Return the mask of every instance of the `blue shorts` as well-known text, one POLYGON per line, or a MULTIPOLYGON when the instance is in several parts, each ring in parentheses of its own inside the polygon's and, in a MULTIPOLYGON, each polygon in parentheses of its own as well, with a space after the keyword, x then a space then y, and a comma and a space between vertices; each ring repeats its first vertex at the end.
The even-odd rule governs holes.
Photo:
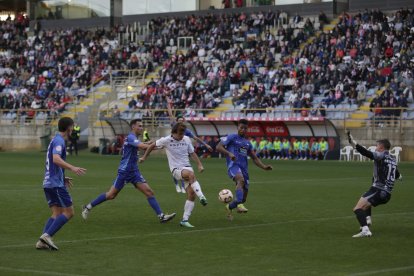
POLYGON ((362 195, 362 197, 366 199, 371 205, 375 207, 382 204, 386 204, 390 199, 391 198, 391 194, 387 192, 374 187, 371 187, 367 192, 362 195))
POLYGON ((44 188, 44 191, 46 198, 49 207, 54 206, 62 207, 64 208, 71 207, 72 205, 72 200, 70 195, 66 188, 67 187, 56 187, 52 188, 44 188))
POLYGON ((132 183, 134 186, 139 183, 146 183, 146 181, 139 171, 138 169, 137 171, 133 171, 127 172, 118 171, 118 173, 117 177, 114 182, 113 185, 117 190, 121 190, 125 185, 127 183, 132 183))
POLYGON ((237 165, 233 165, 232 167, 228 168, 228 174, 231 179, 234 180, 235 176, 238 174, 242 174, 243 178, 244 178, 245 184, 244 189, 247 190, 249 189, 249 177, 248 172, 242 169, 237 165))

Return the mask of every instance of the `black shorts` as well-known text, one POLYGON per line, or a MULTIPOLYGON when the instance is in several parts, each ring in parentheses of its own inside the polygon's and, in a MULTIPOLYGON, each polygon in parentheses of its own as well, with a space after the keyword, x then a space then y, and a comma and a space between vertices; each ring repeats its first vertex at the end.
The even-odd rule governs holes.
POLYGON ((367 192, 362 195, 363 198, 367 199, 367 201, 371 203, 371 205, 375 207, 376 206, 383 204, 385 204, 390 200, 391 196, 391 194, 387 192, 374 187, 371 187, 367 192))

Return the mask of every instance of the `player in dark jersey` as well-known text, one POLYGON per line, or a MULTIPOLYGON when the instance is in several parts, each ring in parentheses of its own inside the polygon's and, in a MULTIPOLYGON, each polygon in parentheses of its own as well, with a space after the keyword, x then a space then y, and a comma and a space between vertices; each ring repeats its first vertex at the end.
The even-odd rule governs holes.
POLYGON ((249 187, 248 162, 248 156, 250 156, 255 164, 255 165, 264 170, 272 170, 272 166, 263 164, 254 152, 250 141, 246 139, 246 134, 248 126, 248 121, 242 118, 238 123, 238 134, 231 134, 221 139, 221 141, 217 146, 217 150, 226 156, 226 162, 229 176, 236 184, 235 198, 231 203, 226 205, 226 209, 228 210, 228 218, 232 221, 232 210, 237 208, 238 213, 245 213, 249 210, 242 204, 246 201, 249 187))
POLYGON ((102 194, 88 204, 82 207, 82 217, 86 220, 92 208, 108 200, 113 200, 128 182, 133 184, 137 190, 141 191, 147 198, 149 204, 157 215, 161 224, 174 218, 175 213, 169 214, 164 214, 161 209, 150 186, 141 174, 138 167, 138 149, 146 150, 150 145, 141 142, 137 137, 142 134, 143 130, 141 119, 135 119, 130 122, 131 132, 125 139, 122 150, 122 156, 118 170, 117 177, 108 192, 102 194))
MULTIPOLYGON (((167 108, 171 124, 171 127, 175 127, 173 126, 178 123, 183 123, 185 122, 185 118, 181 115, 174 117, 173 111, 172 107, 173 103, 171 99, 167 97, 167 108)), ((213 152, 213 148, 204 141, 195 135, 192 131, 187 128, 186 129, 184 135, 202 144, 207 148, 209 152, 213 152)), ((180 186, 177 179, 173 177, 173 181, 175 185, 177 193, 187 193, 185 187, 185 185, 184 181, 181 181, 181 188, 180 186)))
POLYGON ((362 196, 357 203, 353 210, 361 227, 360 233, 353 235, 354 238, 365 237, 373 236, 369 228, 372 223, 371 214, 371 206, 375 207, 382 204, 386 204, 390 200, 395 181, 397 179, 403 179, 397 168, 397 162, 394 156, 390 155, 389 151, 391 147, 389 140, 387 139, 378 140, 375 152, 372 152, 360 145, 355 141, 348 130, 347 136, 350 144, 361 154, 374 161, 374 168, 371 188, 365 193, 362 196))
POLYGON ((52 213, 51 217, 47 221, 44 227, 43 233, 36 244, 36 249, 45 249, 58 250, 58 247, 53 242, 52 238, 74 215, 72 200, 67 188, 72 186, 71 178, 65 176, 65 170, 69 170, 79 176, 85 173, 86 169, 74 166, 66 162, 66 145, 65 141, 68 140, 73 129, 74 123, 72 119, 68 117, 62 117, 58 123, 58 132, 49 144, 47 151, 43 187, 47 202, 52 213))

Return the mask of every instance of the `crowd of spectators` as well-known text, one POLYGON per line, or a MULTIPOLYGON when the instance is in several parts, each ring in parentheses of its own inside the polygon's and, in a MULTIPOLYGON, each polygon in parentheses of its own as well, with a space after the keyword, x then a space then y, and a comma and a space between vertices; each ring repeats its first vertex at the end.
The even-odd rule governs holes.
MULTIPOLYGON (((310 43, 304 43, 318 31, 314 26, 316 20, 295 15, 288 18, 284 12, 270 10, 266 12, 209 14, 200 16, 190 15, 183 18, 159 17, 149 22, 149 34, 142 43, 131 42, 120 46, 118 39, 129 30, 129 26, 120 25, 109 30, 99 29, 94 31, 78 29, 62 30, 42 30, 38 25, 33 36, 28 34, 29 20, 22 15, 0 22, 0 109, 17 110, 29 116, 37 109, 48 109, 51 114, 62 112, 67 104, 87 96, 92 85, 103 82, 111 75, 122 69, 146 69, 150 71, 159 65, 163 66, 157 77, 146 84, 128 104, 128 109, 166 109, 166 97, 171 97, 175 108, 184 109, 192 117, 194 109, 211 109, 220 104, 224 96, 232 96, 234 106, 240 109, 270 109, 286 103, 304 116, 309 114, 302 109, 312 109, 322 114, 327 107, 345 103, 361 105, 381 87, 387 88, 371 102, 373 113, 384 116, 390 112, 397 117, 399 111, 389 111, 387 107, 397 108, 406 107, 413 101, 414 45, 414 15, 412 10, 403 9, 387 16, 378 10, 365 11, 352 15, 345 13, 339 17, 339 23, 328 33, 322 32, 310 43), (178 37, 193 37, 192 43, 186 51, 177 50, 178 37), (273 28, 276 24, 280 27, 274 32, 273 28)), ((321 13, 318 18, 321 23, 329 22, 325 14, 321 13)), ((161 113, 156 116, 166 116, 161 113)))

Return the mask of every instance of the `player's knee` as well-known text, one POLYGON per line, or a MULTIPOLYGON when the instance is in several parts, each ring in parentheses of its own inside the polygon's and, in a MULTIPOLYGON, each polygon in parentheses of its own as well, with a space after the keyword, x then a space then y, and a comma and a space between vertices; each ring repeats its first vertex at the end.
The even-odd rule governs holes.
POLYGON ((109 193, 106 195, 106 199, 108 200, 112 200, 116 198, 117 194, 118 193, 109 193))

